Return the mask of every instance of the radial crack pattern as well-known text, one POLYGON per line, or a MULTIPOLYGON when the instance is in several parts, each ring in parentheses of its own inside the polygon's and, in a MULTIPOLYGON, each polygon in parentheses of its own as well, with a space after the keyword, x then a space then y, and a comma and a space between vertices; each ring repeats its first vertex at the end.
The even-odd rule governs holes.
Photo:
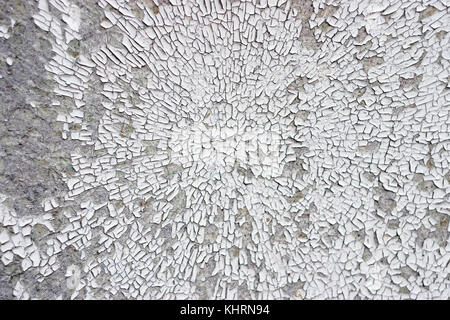
MULTIPOLYGON (((54 55, 45 65, 54 85, 52 105, 60 110, 55 121, 62 124, 61 140, 71 141, 70 166, 59 172, 68 189, 42 199, 42 215, 19 216, 7 203, 13 195, 0 195, 1 261, 5 266, 19 260, 23 271, 34 272, 39 283, 63 268, 70 298, 221 299, 263 299, 450 298, 449 263, 450 155, 449 34, 450 8, 442 1, 378 1, 194 0, 101 0, 83 5, 74 0, 39 0, 33 19, 37 26, 48 33, 54 55), (31 232, 38 227, 48 233, 42 242, 36 244, 31 232), (63 258, 71 251, 78 260, 63 258)), ((18 280, 13 294, 22 299, 30 297, 27 286, 18 280)), ((0 27, 0 36, 8 40, 7 29, 0 27)))

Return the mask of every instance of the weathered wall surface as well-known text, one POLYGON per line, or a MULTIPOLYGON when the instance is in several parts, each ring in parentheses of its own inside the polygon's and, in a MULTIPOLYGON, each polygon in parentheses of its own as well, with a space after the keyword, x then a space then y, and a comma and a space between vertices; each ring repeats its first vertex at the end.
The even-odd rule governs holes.
POLYGON ((450 5, 448 1, 357 1, 265 0, 253 1, 59 0, 19 1, 5 0, 0 6, 0 298, 7 299, 175 299, 320 299, 448 299, 450 295, 449 261, 450 167, 450 111, 449 76, 450 54, 450 5))

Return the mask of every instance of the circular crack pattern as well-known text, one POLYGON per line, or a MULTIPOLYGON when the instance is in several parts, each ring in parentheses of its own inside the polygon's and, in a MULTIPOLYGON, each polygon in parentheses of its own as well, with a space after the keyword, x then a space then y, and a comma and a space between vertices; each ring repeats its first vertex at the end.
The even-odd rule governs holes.
MULTIPOLYGON (((40 1, 33 21, 49 34, 55 55, 46 66, 56 84, 54 105, 68 109, 55 119, 63 124, 62 139, 74 141, 70 169, 60 173, 70 190, 60 198, 47 198, 42 205, 45 212, 62 208, 64 221, 55 228, 52 216, 47 213, 38 219, 19 218, 4 203, 0 222, 5 226, 20 226, 0 234, 2 261, 7 266, 17 254, 22 260, 22 269, 38 269, 40 282, 64 265, 59 257, 71 247, 80 253, 80 266, 71 262, 66 271, 67 286, 72 298, 178 298, 226 299, 309 298, 448 298, 448 238, 449 150, 448 31, 449 7, 436 2, 426 7, 418 2, 344 1, 333 5, 321 0, 303 6, 295 1, 151 1, 99 0, 98 5, 106 16, 100 24, 106 31, 91 41, 83 28, 84 10, 76 1, 40 1), (37 245, 28 238, 35 226, 45 226, 49 231, 44 244, 37 245)), ((20 280, 13 293, 20 298, 30 297, 20 280)))

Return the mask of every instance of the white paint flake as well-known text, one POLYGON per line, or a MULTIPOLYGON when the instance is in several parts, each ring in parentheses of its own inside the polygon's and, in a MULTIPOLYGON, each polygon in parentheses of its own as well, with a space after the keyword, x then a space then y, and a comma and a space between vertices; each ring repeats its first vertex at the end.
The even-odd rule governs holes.
MULTIPOLYGON (((56 121, 64 123, 63 138, 75 140, 90 154, 75 148, 71 156, 72 173, 62 172, 68 188, 64 201, 77 203, 77 211, 65 211, 66 222, 46 239, 47 251, 40 251, 29 239, 27 226, 36 224, 17 217, 2 203, 0 223, 14 230, 0 232, 1 260, 7 266, 16 255, 22 259, 22 269, 39 268, 42 279, 57 270, 59 253, 72 246, 87 261, 82 268, 74 265, 67 268, 67 285, 75 299, 85 287, 87 299, 108 298, 120 293, 127 298, 164 299, 206 298, 211 299, 306 299, 405 298, 420 299, 449 298, 450 131, 449 56, 449 6, 438 1, 316 1, 303 4, 296 1, 174 1, 159 3, 148 1, 98 0, 106 18, 100 23, 106 38, 84 52, 70 52, 70 40, 82 38, 83 14, 71 1, 39 1, 39 13, 34 16, 35 24, 51 34, 54 56, 46 66, 56 85, 55 94, 73 101, 70 112, 61 111, 56 121), (93 78, 98 79, 95 90, 102 96, 101 105, 93 105, 85 98, 93 78), (100 190, 108 192, 107 202, 97 203, 82 196, 100 190), (96 127, 86 118, 89 107, 102 111, 96 127), (120 35, 121 43, 109 42, 106 35, 110 30, 120 35)), ((48 198, 43 204, 43 211, 49 212, 64 204, 48 198)), ((22 285, 18 281, 15 296, 24 296, 22 285)))

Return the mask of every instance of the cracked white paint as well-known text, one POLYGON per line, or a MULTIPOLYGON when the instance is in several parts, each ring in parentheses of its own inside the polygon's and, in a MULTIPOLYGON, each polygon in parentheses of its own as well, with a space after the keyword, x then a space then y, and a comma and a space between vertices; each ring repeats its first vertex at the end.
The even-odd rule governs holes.
POLYGON ((17 213, 4 204, 7 196, 0 194, 0 223, 3 227, 0 236, 0 241, 1 261, 5 266, 11 263, 16 258, 21 259, 21 267, 24 272, 32 267, 39 267, 42 273, 46 273, 50 268, 52 272, 56 271, 59 267, 58 263, 55 263, 55 258, 50 257, 43 260, 41 258, 42 253, 33 241, 31 237, 31 230, 34 225, 39 224, 46 226, 49 230, 54 231, 51 221, 51 214, 44 214, 39 217, 26 216, 18 217, 17 213), (52 261, 53 266, 48 265, 48 261, 52 261))
MULTIPOLYGON (((449 65, 449 3, 436 1, 313 1, 313 15, 302 20, 297 15, 298 3, 289 1, 171 1, 159 4, 148 1, 98 0, 105 15, 101 27, 122 34, 122 45, 105 42, 87 53, 74 56, 67 53, 71 39, 82 39, 83 13, 71 0, 39 1, 39 13, 33 17, 37 26, 50 32, 55 56, 46 67, 57 84, 55 94, 73 99, 73 110, 56 118, 64 124, 63 138, 75 140, 93 150, 94 157, 74 150, 70 158, 75 173, 63 173, 69 190, 64 200, 79 203, 78 212, 65 211, 68 222, 47 239, 47 251, 23 251, 27 230, 14 219, 15 235, 0 233, 2 262, 7 265, 15 254, 24 259, 23 268, 37 267, 44 278, 58 268, 57 255, 70 246, 81 252, 85 265, 67 269, 67 284, 74 298, 84 289, 88 298, 108 298, 120 292, 127 298, 279 298, 379 298, 448 299, 450 294, 449 263, 450 122, 449 65), (86 91, 93 76, 100 78, 103 114, 96 128, 86 118, 86 91), (110 199, 103 203, 76 200, 89 190, 106 189, 110 199), (310 28, 317 48, 309 46, 304 35, 310 28), (428 231, 426 240, 418 236, 424 227, 428 231)), ((61 205, 51 198, 42 203, 45 212, 61 205)), ((16 295, 24 295, 19 284, 16 295)))

